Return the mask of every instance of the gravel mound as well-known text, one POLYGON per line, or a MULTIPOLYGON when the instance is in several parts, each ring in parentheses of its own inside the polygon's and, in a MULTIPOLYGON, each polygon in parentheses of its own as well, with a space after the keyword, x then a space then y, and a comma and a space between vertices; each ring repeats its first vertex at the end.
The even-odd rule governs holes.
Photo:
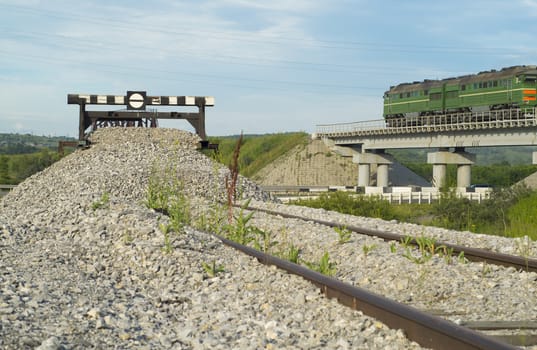
MULTIPOLYGON (((324 298, 315 287, 299 278, 260 265, 255 261, 224 246, 212 236, 189 227, 181 234, 170 234, 168 241, 160 228, 168 223, 168 218, 145 207, 146 191, 151 177, 164 173, 173 174, 193 203, 209 204, 225 198, 224 181, 227 171, 196 151, 197 137, 189 133, 163 129, 112 128, 98 130, 93 136, 91 149, 77 151, 19 185, 0 201, 0 349, 42 349, 134 348, 149 349, 418 349, 419 345, 409 342, 401 331, 391 330, 381 323, 324 298), (219 271, 212 276, 211 265, 219 271)), ((265 202, 271 199, 246 178, 240 178, 238 187, 242 197, 265 202)))

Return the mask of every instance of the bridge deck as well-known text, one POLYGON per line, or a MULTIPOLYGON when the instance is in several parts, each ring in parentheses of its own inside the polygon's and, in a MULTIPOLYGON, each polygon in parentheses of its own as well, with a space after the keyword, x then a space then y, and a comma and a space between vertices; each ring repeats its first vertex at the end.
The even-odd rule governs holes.
POLYGON ((317 137, 326 137, 330 138, 363 136, 408 134, 471 130, 503 129, 533 127, 537 127, 537 114, 535 109, 511 109, 478 113, 457 113, 442 115, 404 118, 385 119, 348 123, 317 125, 316 131, 317 137))

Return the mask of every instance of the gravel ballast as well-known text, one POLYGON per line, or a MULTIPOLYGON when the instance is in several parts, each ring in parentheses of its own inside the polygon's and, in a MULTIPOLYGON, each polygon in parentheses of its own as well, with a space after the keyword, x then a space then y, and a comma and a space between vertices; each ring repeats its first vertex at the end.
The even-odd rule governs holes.
MULTIPOLYGON (((161 228, 168 223, 168 218, 144 205, 146 191, 152 174, 160 172, 174 174, 197 212, 217 200, 225 199, 224 181, 227 171, 196 151, 197 137, 189 133, 165 129, 110 128, 97 131, 92 137, 93 146, 86 150, 80 150, 24 181, 0 201, 0 349, 36 348, 41 349, 135 348, 148 349, 419 349, 418 345, 407 340, 402 331, 389 329, 379 322, 324 298, 314 286, 299 278, 265 266, 225 246, 212 236, 187 226, 182 234, 171 233, 167 242, 161 228), (202 266, 214 264, 224 270, 212 278, 202 266)), ((254 184, 240 177, 239 192, 261 204, 271 199, 254 184)), ((284 222, 290 233, 304 231, 296 221, 284 222)), ((320 243, 308 248, 312 257, 326 248, 320 243)), ((357 254, 346 266, 350 270, 356 268, 357 254)), ((255 222, 260 227, 269 226, 273 219, 267 217, 265 222, 255 222)), ((338 271, 344 271, 342 262, 338 262, 338 271)))
MULTIPOLYGON (((336 267, 336 277, 350 284, 361 287, 425 311, 434 312, 458 323, 473 321, 527 321, 531 323, 537 318, 537 274, 489 264, 469 262, 461 256, 448 258, 439 251, 429 259, 423 257, 417 248, 407 248, 402 242, 386 242, 378 238, 353 234, 348 242, 341 244, 339 235, 334 229, 302 220, 278 218, 258 211, 254 217, 253 225, 275 233, 274 241, 284 240, 301 249, 301 256, 306 261, 318 261, 324 253, 328 253, 336 267)), ((437 240, 436 247, 440 247, 442 241, 520 255, 520 251, 528 251, 526 256, 535 258, 535 242, 523 238, 514 239, 454 231, 352 216, 317 209, 262 202, 249 203, 254 207, 279 211, 304 217, 336 222, 346 225, 364 227, 406 235, 414 238, 433 237, 437 240)))

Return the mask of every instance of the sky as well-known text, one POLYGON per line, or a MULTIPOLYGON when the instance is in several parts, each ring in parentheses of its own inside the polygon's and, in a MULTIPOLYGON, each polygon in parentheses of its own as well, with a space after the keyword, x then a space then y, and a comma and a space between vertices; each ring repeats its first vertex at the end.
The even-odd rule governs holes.
MULTIPOLYGON (((146 91, 150 96, 214 96, 215 106, 206 108, 206 128, 209 136, 304 131, 313 134, 317 125, 382 119, 382 95, 390 86, 405 82, 440 79, 517 65, 537 65, 537 0, 461 0, 443 1, 287 0, 171 0, 121 1, 0 0, 0 133, 26 133, 41 135, 77 137, 78 133, 78 105, 67 105, 67 95, 73 93, 113 95, 125 95, 128 90, 146 91)), ((185 121, 169 121, 160 125, 193 130, 185 121)), ((107 110, 118 110, 122 106, 108 106, 107 110)))

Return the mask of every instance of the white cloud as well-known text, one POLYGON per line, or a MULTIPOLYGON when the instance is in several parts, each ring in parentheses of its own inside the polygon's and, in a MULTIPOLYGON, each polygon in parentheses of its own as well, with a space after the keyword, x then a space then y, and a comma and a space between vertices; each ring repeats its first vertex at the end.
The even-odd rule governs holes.
POLYGON ((537 9, 537 1, 535 0, 522 0, 521 3, 522 5, 533 9, 537 9))
POLYGON ((295 0, 291 1, 287 0, 273 0, 269 1, 247 0, 224 0, 216 2, 212 1, 211 5, 215 7, 220 7, 234 6, 260 10, 276 11, 280 12, 297 13, 303 14, 310 11, 317 10, 321 7, 320 3, 306 0, 295 0))

